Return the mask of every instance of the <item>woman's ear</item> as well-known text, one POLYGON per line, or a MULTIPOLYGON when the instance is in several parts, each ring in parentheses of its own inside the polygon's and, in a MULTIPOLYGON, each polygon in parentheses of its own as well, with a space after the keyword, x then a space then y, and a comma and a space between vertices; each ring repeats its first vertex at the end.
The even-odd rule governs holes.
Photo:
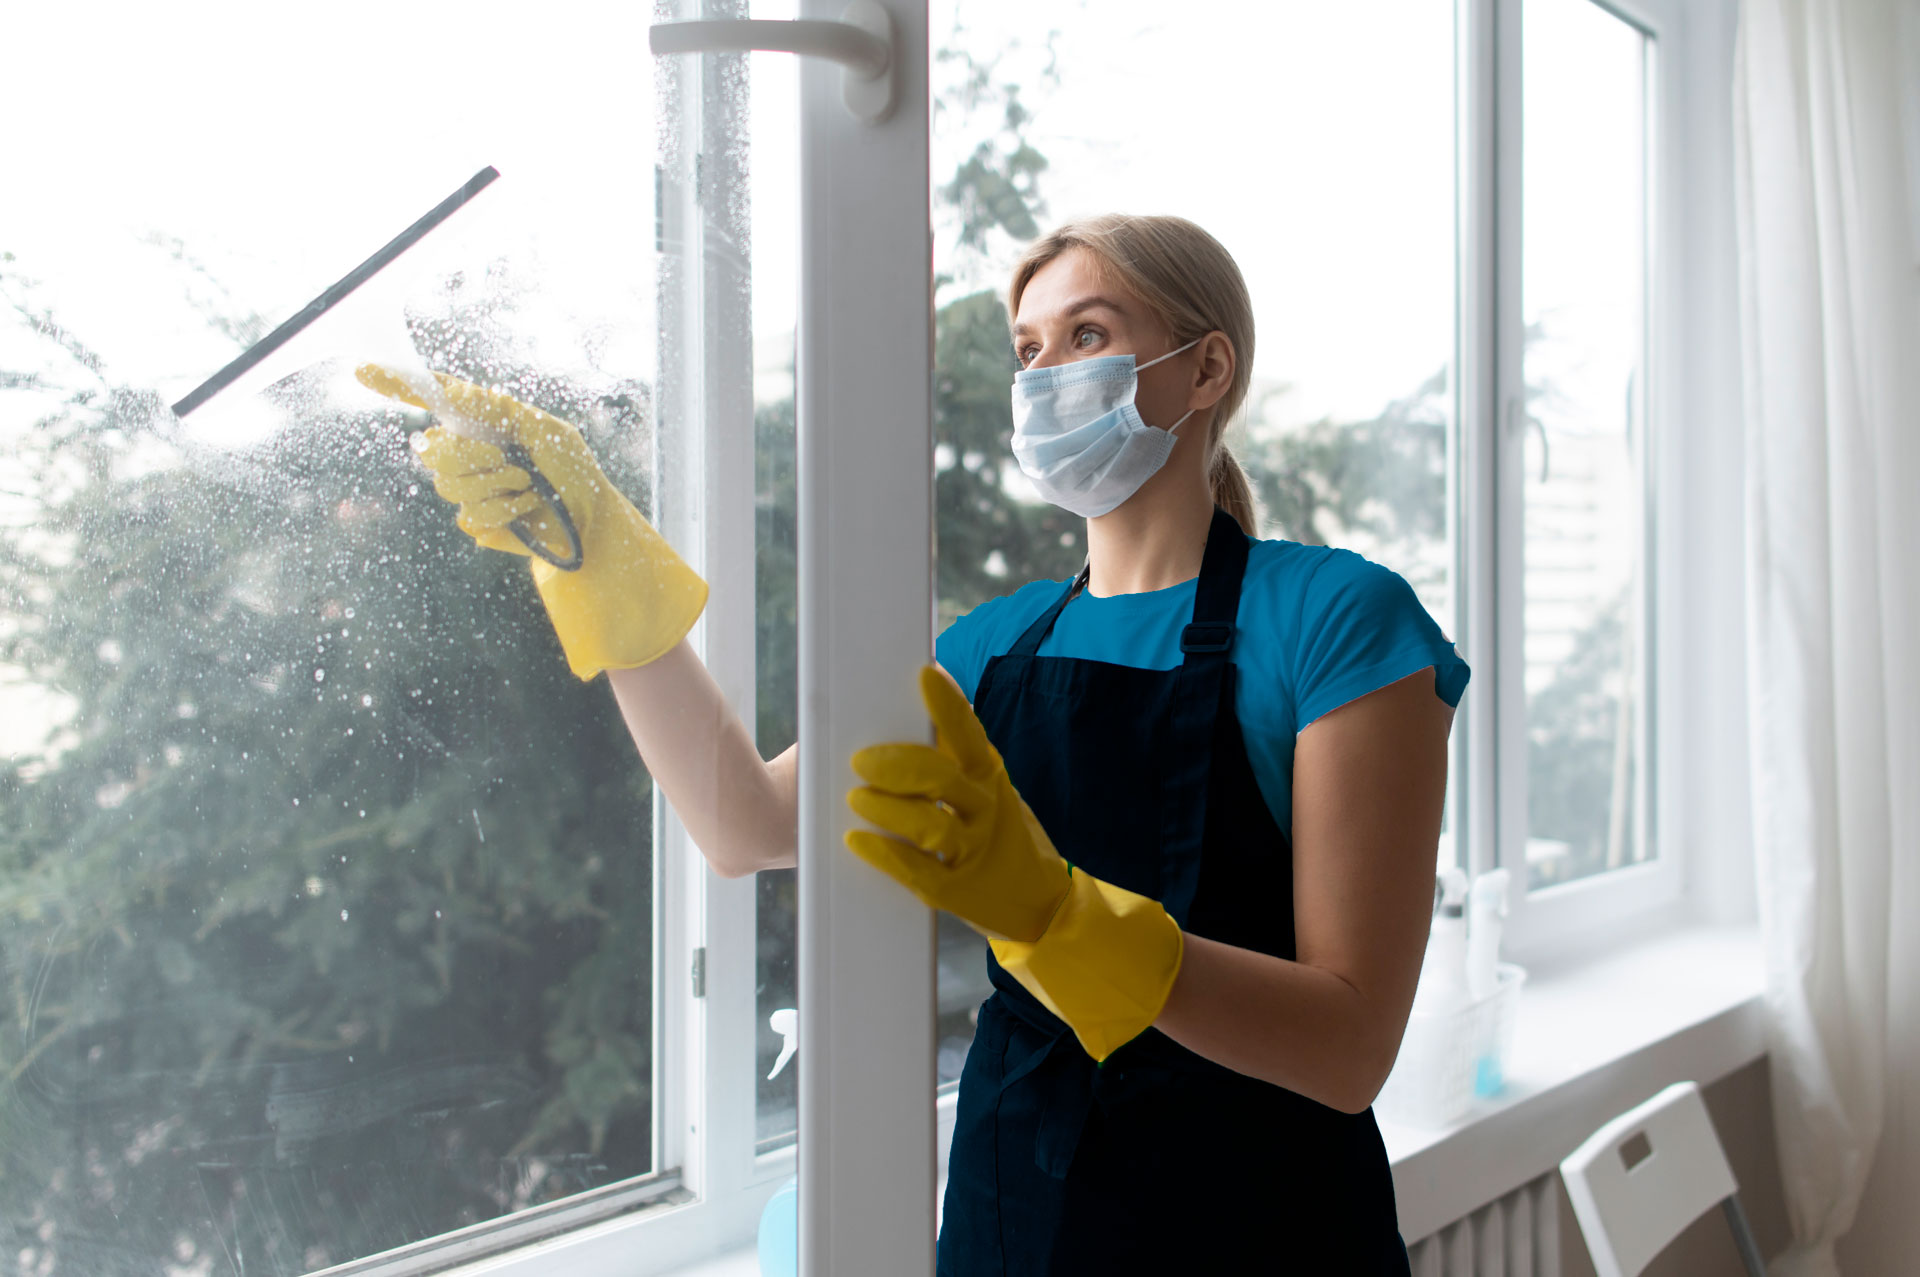
POLYGON ((1224 332, 1216 330, 1206 334, 1196 348, 1197 359, 1191 404, 1196 410, 1210 408, 1225 395, 1233 380, 1236 363, 1236 355, 1231 342, 1224 332))

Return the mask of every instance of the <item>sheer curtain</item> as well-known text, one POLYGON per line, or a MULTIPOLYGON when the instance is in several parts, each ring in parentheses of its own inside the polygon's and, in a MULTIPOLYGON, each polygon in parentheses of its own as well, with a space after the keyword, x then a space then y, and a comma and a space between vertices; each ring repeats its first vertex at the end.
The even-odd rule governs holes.
POLYGON ((1898 52, 1914 0, 1742 0, 1736 49, 1734 117, 1746 428, 1747 620, 1751 773, 1761 927, 1767 952, 1774 1118, 1794 1246, 1773 1265, 1777 1277, 1838 1274, 1834 1242, 1852 1227, 1877 1157, 1915 1134, 1888 1122, 1890 992, 1913 989, 1890 955, 1910 942, 1891 925, 1896 890, 1908 893, 1920 844, 1920 686, 1914 653, 1920 628, 1920 427, 1920 281, 1900 106, 1917 73, 1898 52))

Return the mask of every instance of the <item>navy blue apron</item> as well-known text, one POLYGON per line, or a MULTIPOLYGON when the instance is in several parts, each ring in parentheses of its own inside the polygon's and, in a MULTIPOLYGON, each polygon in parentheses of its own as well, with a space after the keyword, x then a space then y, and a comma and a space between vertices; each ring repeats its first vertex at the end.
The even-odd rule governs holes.
MULTIPOLYGON (((938 1251, 938 1277, 1220 1273, 1406 1275, 1410 1265, 1397 1225, 1389 1161, 1371 1110, 1354 1116, 1220 1066, 1150 1028, 1096 1066, 1072 1034, 989 956, 994 993, 984 1004, 962 1073, 938 1251)), ((973 705, 1018 788, 1067 861, 1104 880, 1157 899, 1187 932, 1290 959, 1295 957, 1291 849, 1257 786, 1235 713, 1232 645, 1249 542, 1234 519, 1215 510, 1179 668, 1157 671, 1036 653, 1062 611, 1087 583, 1085 570, 1005 654, 988 662, 973 705)))

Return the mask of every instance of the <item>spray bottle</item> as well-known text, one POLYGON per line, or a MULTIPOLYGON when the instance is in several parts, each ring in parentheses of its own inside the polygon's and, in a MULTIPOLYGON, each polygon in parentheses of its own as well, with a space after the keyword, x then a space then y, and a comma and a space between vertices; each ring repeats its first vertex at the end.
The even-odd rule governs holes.
POLYGON ((1508 910, 1509 871, 1503 868, 1486 871, 1473 880, 1469 898, 1466 969, 1469 992, 1475 1001, 1488 996, 1498 988, 1498 965, 1504 918, 1508 910))
POLYGON ((1433 919, 1413 1008, 1413 1012, 1424 1015, 1442 1015, 1454 1012, 1469 1004, 1472 996, 1467 985, 1467 928, 1465 910, 1468 882, 1465 872, 1456 866, 1448 866, 1439 872, 1436 888, 1437 907, 1433 919))

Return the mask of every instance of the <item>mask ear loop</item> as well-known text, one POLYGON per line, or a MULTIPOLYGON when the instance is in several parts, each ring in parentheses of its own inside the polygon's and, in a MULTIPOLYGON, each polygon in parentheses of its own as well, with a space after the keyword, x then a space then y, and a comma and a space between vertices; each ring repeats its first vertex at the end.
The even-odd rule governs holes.
POLYGON ((1136 364, 1135 372, 1137 373, 1186 351, 1199 344, 1204 339, 1203 335, 1176 349, 1170 351, 1144 364, 1136 364))
MULTIPOLYGON (((1183 346, 1168 352, 1143 365, 1136 365, 1135 371, 1136 375, 1143 370, 1173 357, 1199 344, 1204 338, 1204 334, 1183 346)), ((1195 410, 1191 409, 1170 426, 1163 428, 1169 434, 1175 434, 1181 425, 1194 414, 1195 410)))

